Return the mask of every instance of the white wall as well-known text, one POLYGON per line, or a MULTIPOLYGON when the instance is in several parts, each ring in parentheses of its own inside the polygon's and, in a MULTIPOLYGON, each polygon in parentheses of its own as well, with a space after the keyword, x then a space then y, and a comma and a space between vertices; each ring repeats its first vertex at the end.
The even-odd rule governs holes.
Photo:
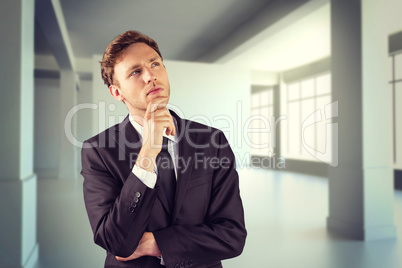
POLYGON ((223 130, 231 145, 233 150, 241 162, 250 149, 245 143, 243 137, 243 126, 250 113, 250 73, 247 69, 225 65, 171 61, 165 62, 169 77, 171 86, 171 98, 170 102, 172 110, 179 112, 185 118, 204 123, 223 130))
POLYGON ((278 85, 279 81, 279 77, 278 73, 268 71, 264 71, 254 70, 251 73, 251 84, 253 85, 272 86, 278 85))
MULTIPOLYGON (((243 125, 250 113, 250 72, 246 69, 224 65, 171 61, 164 62, 168 72, 171 90, 170 108, 185 118, 204 123, 222 129, 225 133, 237 157, 241 157, 241 160, 246 157, 249 150, 242 137, 243 125)), ((111 97, 106 85, 104 85, 100 75, 100 70, 99 63, 101 56, 96 54, 93 58, 93 103, 98 105, 96 110, 93 111, 93 131, 96 133, 122 120, 128 114, 128 110, 123 103, 117 101, 111 97)))

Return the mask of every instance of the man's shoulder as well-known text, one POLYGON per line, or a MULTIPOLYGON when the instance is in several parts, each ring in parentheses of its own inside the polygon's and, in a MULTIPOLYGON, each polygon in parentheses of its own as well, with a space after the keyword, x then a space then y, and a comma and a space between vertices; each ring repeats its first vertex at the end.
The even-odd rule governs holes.
POLYGON ((84 141, 84 143, 88 143, 94 145, 99 144, 100 141, 108 141, 110 136, 111 135, 115 133, 117 131, 119 131, 119 125, 122 123, 118 123, 114 125, 95 135, 91 137, 84 141))
POLYGON ((212 137, 216 138, 220 137, 225 136, 222 130, 219 129, 209 125, 194 121, 190 120, 184 119, 185 123, 185 132, 189 133, 191 135, 196 135, 200 137, 212 137))
POLYGON ((205 130, 220 131, 220 130, 216 128, 209 125, 208 125, 198 122, 186 119, 184 119, 187 129, 196 130, 205 130))
POLYGON ((189 132, 195 133, 200 132, 198 133, 215 132, 217 131, 220 132, 222 131, 216 128, 205 124, 190 120, 178 115, 175 111, 169 110, 169 111, 175 119, 177 121, 175 122, 180 121, 179 124, 180 132, 191 131, 189 132))

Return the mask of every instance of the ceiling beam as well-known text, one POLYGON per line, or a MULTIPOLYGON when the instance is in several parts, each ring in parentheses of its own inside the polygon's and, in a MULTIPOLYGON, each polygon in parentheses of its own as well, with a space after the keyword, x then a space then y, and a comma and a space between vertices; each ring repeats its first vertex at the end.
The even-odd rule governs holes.
POLYGON ((50 47, 59 66, 63 70, 75 70, 75 65, 73 52, 66 25, 64 17, 62 8, 59 0, 35 0, 35 18, 45 37, 50 47))

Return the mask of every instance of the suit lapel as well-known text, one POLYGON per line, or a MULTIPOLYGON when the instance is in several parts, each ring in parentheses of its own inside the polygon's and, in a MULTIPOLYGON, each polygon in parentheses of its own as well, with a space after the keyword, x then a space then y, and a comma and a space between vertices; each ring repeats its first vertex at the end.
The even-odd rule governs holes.
MULTIPOLYGON (((121 157, 126 157, 130 161, 133 157, 134 163, 141 148, 141 141, 139 135, 130 122, 128 115, 119 125, 115 134, 114 139, 120 148, 119 153, 119 160, 121 160, 121 157)), ((131 166, 132 169, 132 165, 131 166)))
MULTIPOLYGON (((119 153, 119 159, 127 157, 130 169, 132 169, 136 161, 137 157, 142 145, 139 134, 138 133, 131 123, 128 115, 119 125, 114 139, 120 148, 119 153)), ((158 192, 157 197, 166 211, 167 211, 171 216, 172 212, 167 204, 167 199, 162 188, 158 192)))

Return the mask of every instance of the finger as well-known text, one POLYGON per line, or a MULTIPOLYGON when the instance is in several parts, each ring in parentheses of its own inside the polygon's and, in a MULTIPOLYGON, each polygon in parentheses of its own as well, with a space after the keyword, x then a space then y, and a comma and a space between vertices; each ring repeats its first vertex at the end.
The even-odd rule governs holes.
POLYGON ((166 111, 160 111, 162 110, 156 111, 155 110, 154 117, 155 122, 162 121, 162 120, 166 122, 161 123, 166 129, 166 135, 170 135, 174 136, 176 133, 176 128, 174 123, 173 118, 167 109, 164 110, 166 111))
POLYGON ((165 131, 166 135, 170 135, 174 136, 176 132, 176 129, 174 124, 172 118, 168 116, 163 116, 165 117, 159 117, 154 120, 154 123, 157 124, 167 130, 165 131))
POLYGON ((176 128, 173 122, 172 124, 172 134, 170 135, 175 136, 176 134, 176 128))
POLYGON ((176 136, 175 135, 175 128, 174 124, 170 124, 166 129, 166 135, 176 136))
POLYGON ((169 135, 175 136, 176 132, 175 124, 174 123, 172 118, 170 121, 170 124, 168 128, 169 132, 169 135))
POLYGON ((142 256, 136 252, 138 251, 136 251, 130 256, 125 258, 117 256, 116 257, 117 260, 120 261, 124 261, 124 262, 136 259, 142 256))
POLYGON ((151 118, 151 114, 154 113, 155 109, 155 107, 151 101, 150 103, 148 103, 146 111, 144 117, 146 121, 147 119, 147 121, 151 118))

